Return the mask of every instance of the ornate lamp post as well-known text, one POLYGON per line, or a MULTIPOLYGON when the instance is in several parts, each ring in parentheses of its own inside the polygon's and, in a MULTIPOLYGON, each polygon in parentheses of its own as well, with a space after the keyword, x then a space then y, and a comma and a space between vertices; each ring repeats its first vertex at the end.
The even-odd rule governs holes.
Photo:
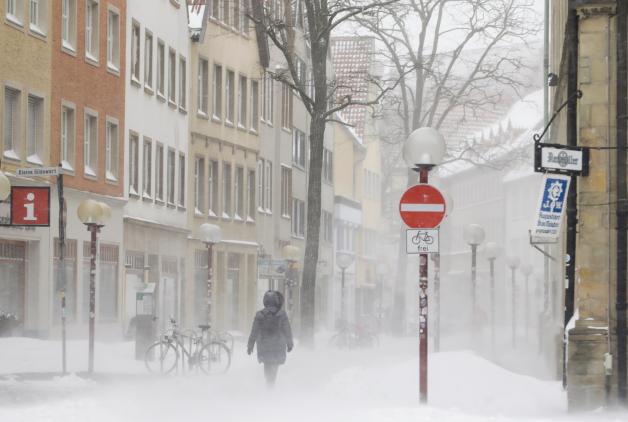
POLYGON ((512 281, 512 301, 511 305, 512 311, 512 342, 513 348, 516 348, 516 292, 516 270, 520 264, 520 258, 512 256, 507 258, 507 266, 511 269, 512 281))
POLYGON ((294 287, 298 285, 296 264, 300 256, 300 248, 296 246, 287 244, 282 249, 282 254, 287 263, 286 276, 286 284, 288 288, 287 309, 289 315, 292 316, 294 299, 294 287))
POLYGON ((353 263, 354 259, 354 255, 350 253, 344 252, 337 252, 336 257, 336 262, 341 270, 341 287, 340 318, 343 329, 346 325, 346 318, 345 311, 346 313, 345 294, 345 272, 348 267, 353 263))
POLYGON ((80 221, 88 227, 87 228, 91 235, 90 250, 90 270, 89 293, 89 331, 88 354, 88 373, 93 373, 94 365, 94 341, 95 319, 95 288, 96 266, 97 244, 97 235, 111 216, 111 209, 107 204, 90 199, 82 201, 77 210, 80 221))
POLYGON ((382 328, 383 310, 383 299, 384 281, 384 277, 389 274, 389 266, 386 262, 382 261, 377 264, 376 269, 376 273, 378 277, 378 305, 377 314, 378 332, 382 333, 381 332, 382 328))
POLYGON ((222 241, 222 232, 220 227, 216 225, 208 223, 204 223, 199 227, 200 240, 206 245, 208 253, 207 259, 208 261, 207 288, 207 317, 206 315, 207 325, 211 326, 212 302, 213 278, 213 246, 222 241))
POLYGON ((467 224, 463 230, 463 236, 466 243, 471 246, 471 275, 472 297, 472 316, 474 317, 477 311, 476 306, 476 294, 477 272, 477 247, 484 241, 485 235, 484 229, 478 224, 467 224))
MULTIPOLYGON (((428 184, 428 176, 431 169, 442 162, 446 151, 445 139, 437 130, 429 127, 424 127, 411 132, 403 147, 403 156, 407 165, 419 174, 419 183, 428 184)), ((428 334, 428 298, 427 294, 428 280, 428 254, 420 254, 419 286, 420 290, 419 305, 420 309, 419 316, 420 352, 420 403, 427 403, 427 396, 428 334)))
POLYGON ((527 263, 521 266, 520 270, 524 276, 525 284, 525 311, 524 315, 525 327, 525 337, 527 341, 529 334, 529 325, 530 321, 529 320, 529 278, 533 271, 533 266, 527 263))
POLYGON ((495 324, 496 320, 495 315, 495 270, 494 266, 496 258, 498 257, 500 252, 500 248, 497 243, 493 242, 488 242, 485 246, 485 250, 484 250, 486 257, 489 262, 490 270, 490 284, 491 318, 491 343, 493 355, 495 351, 495 324))

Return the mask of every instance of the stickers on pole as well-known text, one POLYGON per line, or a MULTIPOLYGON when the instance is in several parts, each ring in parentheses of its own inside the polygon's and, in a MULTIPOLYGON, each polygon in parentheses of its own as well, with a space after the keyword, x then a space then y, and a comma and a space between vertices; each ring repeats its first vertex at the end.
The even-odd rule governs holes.
POLYGON ((432 254, 439 253, 439 229, 410 229, 406 231, 406 250, 407 254, 432 254))
POLYGON ((562 175, 544 175, 542 186, 537 205, 532 232, 532 236, 555 239, 559 237, 561 228, 562 221, 567 205, 567 196, 569 191, 570 181, 570 176, 562 175))

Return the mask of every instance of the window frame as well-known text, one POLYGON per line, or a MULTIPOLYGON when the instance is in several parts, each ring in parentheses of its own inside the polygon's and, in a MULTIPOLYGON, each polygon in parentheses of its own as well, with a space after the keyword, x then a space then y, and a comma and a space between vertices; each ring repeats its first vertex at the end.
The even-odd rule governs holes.
POLYGON ((154 76, 154 35, 150 30, 145 27, 144 32, 144 87, 147 92, 152 95, 154 92, 154 86, 153 82, 154 76), (150 39, 150 48, 148 45, 150 39))
POLYGON ((108 116, 106 117, 105 134, 105 179, 109 182, 117 183, 119 179, 119 169, 118 162, 119 164, 120 138, 120 132, 119 119, 108 116), (115 126, 116 130, 116 138, 115 143, 111 143, 110 134, 110 127, 115 126))
POLYGON ((209 62, 207 58, 199 55, 197 67, 197 115, 207 118, 209 113, 209 89, 208 85, 209 81, 209 62))
POLYGON ((219 121, 223 120, 222 119, 223 113, 223 89, 225 85, 223 78, 223 66, 218 63, 214 63, 212 74, 212 87, 213 91, 212 96, 212 119, 219 121))
POLYGON ((137 132, 129 131, 129 142, 128 161, 129 165, 128 174, 128 193, 130 197, 140 197, 139 172, 139 152, 140 136, 137 132))
POLYGON ((223 161, 222 166, 222 219, 231 219, 233 210, 232 191, 233 182, 232 177, 233 171, 233 167, 230 162, 223 161))
POLYGON ((207 199, 207 203, 208 215, 213 217, 217 216, 219 211, 218 209, 220 200, 219 191, 220 187, 219 166, 219 161, 210 159, 208 161, 207 181, 208 181, 207 199))
POLYGON ((205 157, 202 155, 195 155, 194 166, 194 211, 195 215, 203 215, 205 208, 205 199, 204 201, 205 189, 204 181, 205 177, 205 157))
POLYGON ((117 74, 119 74, 120 66, 120 14, 119 9, 108 3, 107 12, 107 68, 117 74), (112 15, 117 18, 117 33, 113 40, 111 40, 112 32, 111 28, 112 24, 112 15), (110 57, 110 52, 111 54, 114 57, 110 57))
POLYGON ((3 145, 3 157, 11 160, 20 161, 23 153, 22 148, 22 98, 23 92, 21 89, 5 84, 3 92, 3 131, 2 135, 3 145), (15 96, 15 108, 11 107, 11 149, 6 149, 7 141, 8 126, 7 121, 7 110, 10 109, 6 106, 7 102, 7 92, 12 91, 15 96))
POLYGON ((165 202, 165 198, 164 191, 165 193, 164 185, 165 165, 164 167, 165 155, 165 149, 164 144, 156 141, 155 144, 155 201, 163 203, 165 202))
POLYGON ((90 179, 96 179, 98 174, 98 147, 99 141, 98 137, 99 133, 99 115, 97 111, 85 107, 84 114, 83 147, 83 172, 84 176, 90 179), (94 147, 91 146, 91 136, 88 142, 87 131, 88 133, 88 118, 94 118, 96 126, 95 133, 94 147), (92 150, 94 152, 93 163, 92 160, 92 150), (89 165, 87 162, 89 157, 89 165), (85 147, 89 146, 89 148, 85 147))
POLYGON ((26 131, 26 161, 33 164, 39 165, 43 165, 42 157, 44 156, 44 144, 45 118, 44 116, 46 112, 45 107, 45 100, 44 96, 29 91, 27 98, 26 131), (31 151, 31 137, 33 134, 33 128, 31 124, 31 99, 36 102, 37 112, 36 120, 34 130, 34 150, 31 151))
POLYGON ((74 169, 76 156, 76 108, 75 104, 62 100, 61 104, 60 123, 59 155, 62 168, 67 171, 74 173, 74 169), (65 122, 66 110, 70 110, 72 114, 71 125, 65 122), (64 127, 65 129, 65 142, 64 139, 64 127))
POLYGON ((62 0, 61 9, 61 43, 62 49, 73 55, 76 53, 77 45, 77 0, 62 0), (67 18, 64 17, 63 9, 66 4, 68 9, 67 18), (64 38, 64 34, 67 30, 67 39, 64 38), (67 23, 67 29, 64 21, 64 19, 67 23))
POLYGON ((248 109, 247 105, 248 101, 248 80, 247 76, 242 74, 238 74, 238 85, 237 92, 238 90, 237 113, 237 127, 240 129, 247 129, 247 115, 248 109))
POLYGON ((225 79, 225 124, 231 126, 235 126, 235 82, 235 71, 228 69, 226 70, 225 79))
POLYGON ((99 61, 100 27, 100 0, 85 0, 85 38, 84 42, 85 58, 97 65, 99 61), (90 15, 89 11, 93 10, 91 6, 95 6, 96 16, 90 15), (88 24, 91 29, 88 32, 88 24), (89 44, 90 48, 87 48, 89 44))
POLYGON ((166 83, 165 79, 166 75, 166 58, 165 54, 166 50, 166 46, 164 41, 158 38, 157 41, 157 64, 156 68, 157 72, 156 81, 156 85, 155 89, 158 97, 163 101, 167 100, 166 99, 166 83))
POLYGON ((152 181, 153 177, 153 142, 151 138, 144 136, 142 144, 142 198, 149 200, 153 200, 153 185, 152 181), (148 151, 148 161, 147 158, 147 149, 148 151))
POLYGON ((259 130, 260 117, 259 110, 259 82, 255 80, 251 79, 250 82, 250 102, 251 102, 249 114, 250 125, 249 130, 253 133, 257 134, 259 130))
POLYGON ((183 112, 183 113, 187 112, 187 62, 185 56, 179 55, 178 65, 179 69, 179 86, 178 99, 179 111, 183 112))
POLYGON ((176 49, 169 47, 168 52, 168 95, 167 99, 170 106, 175 107, 177 106, 177 70, 178 62, 176 49))

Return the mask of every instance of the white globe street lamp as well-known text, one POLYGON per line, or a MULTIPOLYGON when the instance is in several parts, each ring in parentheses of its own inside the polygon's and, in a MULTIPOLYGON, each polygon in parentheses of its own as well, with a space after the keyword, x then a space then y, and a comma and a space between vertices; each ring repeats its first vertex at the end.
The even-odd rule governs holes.
POLYGON ((343 329, 344 329, 346 321, 345 320, 345 272, 348 267, 353 263, 354 259, 354 255, 349 253, 343 252, 337 252, 336 257, 336 264, 340 267, 341 271, 341 301, 340 306, 341 316, 340 318, 343 329))
POLYGON ((445 155, 446 149, 445 139, 436 129, 428 127, 423 127, 413 131, 407 139, 404 145, 402 153, 407 166, 414 169, 422 167, 432 167, 441 164, 445 155))
POLYGON ((97 235, 105 224, 111 217, 111 210, 109 206, 102 202, 91 199, 86 199, 80 203, 77 210, 77 214, 81 222, 86 225, 91 237, 90 248, 90 271, 89 294, 89 327, 88 360, 88 372, 93 374, 94 360, 95 310, 95 285, 96 265, 97 243, 97 235))
POLYGON ((222 232, 220 227, 214 224, 204 223, 199 227, 199 234, 200 240, 204 243, 207 248, 207 254, 208 267, 206 292, 207 300, 206 321, 208 330, 211 326, 212 301, 213 267, 212 263, 213 257, 213 246, 222 241, 222 232))
POLYGON ((471 274, 472 296, 472 310, 473 316, 475 316, 476 308, 476 295, 477 273, 477 247, 485 240, 485 230, 478 224, 467 224, 463 230, 463 235, 465 242, 471 246, 471 274))
POLYGON ((515 256, 511 256, 507 258, 507 266, 511 269, 512 289, 511 287, 512 295, 511 301, 512 315, 512 345, 515 349, 517 345, 516 334, 516 325, 517 327, 516 318, 516 270, 520 264, 520 259, 515 256))
POLYGON ((501 251, 499 245, 495 242, 487 242, 484 248, 485 255, 489 262, 490 270, 491 296, 491 339, 492 349, 493 355, 495 352, 495 275, 494 266, 496 258, 498 257, 501 251))
POLYGON ((533 271, 533 266, 527 263, 525 263, 521 266, 520 270, 524 276, 525 284, 525 315, 524 313, 525 321, 525 336, 527 341, 529 335, 529 327, 530 323, 529 318, 529 278, 533 271))

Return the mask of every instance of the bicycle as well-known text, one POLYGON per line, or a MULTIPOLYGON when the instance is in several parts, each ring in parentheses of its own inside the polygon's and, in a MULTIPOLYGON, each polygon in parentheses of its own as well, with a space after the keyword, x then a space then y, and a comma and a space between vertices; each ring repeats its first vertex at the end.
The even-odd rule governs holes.
POLYGON ((201 332, 200 336, 193 331, 183 333, 178 328, 175 320, 171 318, 171 325, 170 334, 163 335, 161 339, 149 346, 145 354, 145 365, 150 373, 168 374, 178 368, 180 358, 182 373, 185 369, 187 359, 188 370, 199 369, 206 374, 224 373, 229 369, 231 362, 231 350, 222 342, 212 340, 209 336, 209 325, 199 325, 201 332), (188 347, 184 344, 188 339, 188 347))
POLYGON ((412 237, 411 241, 412 240, 413 244, 418 245, 422 242, 428 245, 432 244, 434 241, 434 237, 429 234, 429 233, 425 232, 423 236, 421 238, 421 231, 418 231, 416 235, 412 237))

